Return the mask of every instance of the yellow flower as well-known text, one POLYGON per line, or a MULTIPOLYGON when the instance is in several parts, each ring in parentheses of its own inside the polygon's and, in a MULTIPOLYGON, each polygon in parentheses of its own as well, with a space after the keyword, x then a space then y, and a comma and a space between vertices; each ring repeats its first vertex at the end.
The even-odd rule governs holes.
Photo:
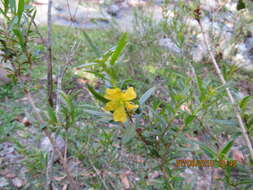
POLYGON ((113 117, 114 121, 125 122, 127 119, 127 113, 125 113, 131 111, 134 109, 138 108, 138 105, 136 105, 130 102, 132 100, 136 98, 136 93, 133 88, 132 86, 125 91, 121 91, 119 88, 107 89, 104 97, 110 101, 105 105, 104 109, 107 111, 113 111, 113 117))

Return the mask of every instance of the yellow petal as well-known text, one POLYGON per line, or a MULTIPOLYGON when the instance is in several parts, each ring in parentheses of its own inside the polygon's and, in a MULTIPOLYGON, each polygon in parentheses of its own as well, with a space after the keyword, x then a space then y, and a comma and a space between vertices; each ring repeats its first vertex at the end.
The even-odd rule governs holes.
POLYGON ((117 101, 111 101, 107 103, 104 108, 106 111, 111 111, 116 110, 119 105, 118 105, 117 101))
POLYGON ((127 120, 127 116, 125 110, 123 106, 118 107, 115 111, 114 110, 113 117, 114 121, 125 122, 127 120))
POLYGON ((126 102, 125 107, 126 105, 127 110, 131 111, 132 110, 137 108, 140 106, 130 103, 131 102, 126 102))
POLYGON ((119 88, 115 88, 113 89, 106 89, 106 93, 104 97, 109 100, 113 100, 118 99, 120 98, 122 93, 120 89, 119 88))
POLYGON ((127 101, 132 100, 136 98, 136 92, 135 92, 133 87, 128 88, 123 94, 123 97, 122 98, 127 101))

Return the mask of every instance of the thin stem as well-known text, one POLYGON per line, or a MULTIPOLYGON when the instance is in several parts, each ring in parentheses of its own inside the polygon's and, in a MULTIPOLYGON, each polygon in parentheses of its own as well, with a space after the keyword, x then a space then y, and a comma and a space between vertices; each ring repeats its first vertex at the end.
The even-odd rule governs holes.
MULTIPOLYGON (((233 109, 236 115, 236 117, 239 123, 240 128, 246 144, 249 150, 250 154, 251 160, 253 160, 253 150, 252 145, 245 126, 241 116, 240 114, 240 110, 229 88, 227 86, 226 91, 228 96, 231 103, 233 107, 233 109)), ((223 85, 226 85, 226 82, 223 75, 215 58, 213 53, 210 48, 204 31, 201 22, 198 22, 200 26, 204 41, 205 45, 210 56, 213 64, 218 75, 223 85)))
MULTIPOLYGON (((45 135, 49 140, 53 147, 53 151, 57 153, 59 157, 61 162, 63 165, 64 170, 66 174, 72 190, 79 190, 78 185, 75 181, 72 175, 67 162, 64 158, 64 157, 61 152, 61 151, 56 143, 54 138, 53 138, 51 134, 46 127, 45 129, 44 127, 43 131, 45 135)), ((27 90, 25 91, 28 98, 28 100, 31 105, 33 109, 35 114, 35 117, 39 122, 43 127, 46 124, 44 120, 42 118, 33 100, 29 91, 27 90)))
POLYGON ((52 21, 51 14, 52 4, 52 0, 49 0, 48 7, 48 38, 47 42, 48 54, 48 69, 47 73, 48 87, 48 101, 50 106, 53 107, 54 103, 53 102, 53 86, 52 67, 52 44, 51 40, 52 30, 52 21))

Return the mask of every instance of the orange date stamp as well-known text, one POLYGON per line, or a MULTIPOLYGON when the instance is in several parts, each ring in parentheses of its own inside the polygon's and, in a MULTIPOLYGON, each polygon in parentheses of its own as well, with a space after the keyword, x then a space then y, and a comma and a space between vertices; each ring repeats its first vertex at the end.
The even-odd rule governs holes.
POLYGON ((234 168, 237 166, 237 161, 235 160, 176 160, 176 167, 189 167, 187 168, 194 167, 216 167, 225 168, 229 167, 234 168))

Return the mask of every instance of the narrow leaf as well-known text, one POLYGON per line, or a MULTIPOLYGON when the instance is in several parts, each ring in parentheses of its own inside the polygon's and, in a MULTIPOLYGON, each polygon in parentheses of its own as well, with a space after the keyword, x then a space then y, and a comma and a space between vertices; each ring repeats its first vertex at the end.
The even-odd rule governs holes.
POLYGON ((207 146, 203 144, 201 144, 200 147, 206 154, 207 155, 211 158, 214 159, 216 156, 216 152, 207 146))
POLYGON ((92 66, 102 64, 100 63, 93 62, 91 63, 86 63, 81 65, 77 67, 79 69, 92 66))
POLYGON ((195 118, 197 116, 193 115, 190 115, 186 117, 184 121, 184 122, 186 126, 192 122, 195 118))
POLYGON ((127 33, 124 33, 121 37, 114 52, 113 53, 110 60, 110 65, 114 65, 118 58, 121 54, 127 43, 128 38, 127 33))
POLYGON ((232 147, 234 142, 234 138, 233 140, 229 141, 221 150, 219 154, 219 156, 222 160, 230 150, 232 147))
POLYGON ((94 89, 93 87, 88 84, 87 85, 88 90, 93 94, 93 95, 96 99, 104 103, 108 103, 106 102, 110 101, 105 98, 99 93, 95 90, 94 89))
POLYGON ((202 143, 198 141, 192 140, 191 141, 200 145, 200 147, 210 158, 215 159, 217 154, 216 153, 213 149, 202 143))
POLYGON ((157 88, 153 87, 151 88, 144 93, 141 97, 139 101, 139 104, 142 105, 148 100, 155 91, 155 89, 157 88))
POLYGON ((22 32, 18 29, 13 29, 13 31, 17 37, 20 45, 23 49, 25 46, 24 38, 22 32))
POLYGON ((239 105, 242 110, 245 111, 249 102, 252 97, 253 96, 247 96, 245 97, 241 100, 239 105))
POLYGON ((16 13, 16 0, 9 0, 9 4, 12 12, 15 13, 16 13))
POLYGON ((48 109, 48 111, 49 123, 54 124, 58 123, 57 122, 57 119, 56 114, 53 108, 49 106, 48 109))
POLYGON ((18 22, 19 24, 22 17, 22 15, 24 11, 24 7, 25 3, 24 0, 19 0, 18 7, 17 15, 18 17, 18 22))
POLYGON ((197 76, 197 83, 200 93, 200 102, 203 102, 206 96, 205 90, 203 86, 203 83, 200 77, 197 76))
POLYGON ((223 159, 225 155, 229 152, 232 147, 234 142, 236 139, 237 138, 241 135, 240 131, 239 133, 235 133, 231 138, 233 139, 229 141, 220 151, 219 156, 221 156, 223 159))
POLYGON ((105 117, 112 116, 110 114, 103 112, 96 111, 94 110, 84 109, 83 111, 90 114, 97 116, 105 117))
POLYGON ((2 14, 6 15, 7 14, 9 9, 9 5, 8 0, 3 0, 3 3, 2 1, 4 8, 4 13, 2 14))

